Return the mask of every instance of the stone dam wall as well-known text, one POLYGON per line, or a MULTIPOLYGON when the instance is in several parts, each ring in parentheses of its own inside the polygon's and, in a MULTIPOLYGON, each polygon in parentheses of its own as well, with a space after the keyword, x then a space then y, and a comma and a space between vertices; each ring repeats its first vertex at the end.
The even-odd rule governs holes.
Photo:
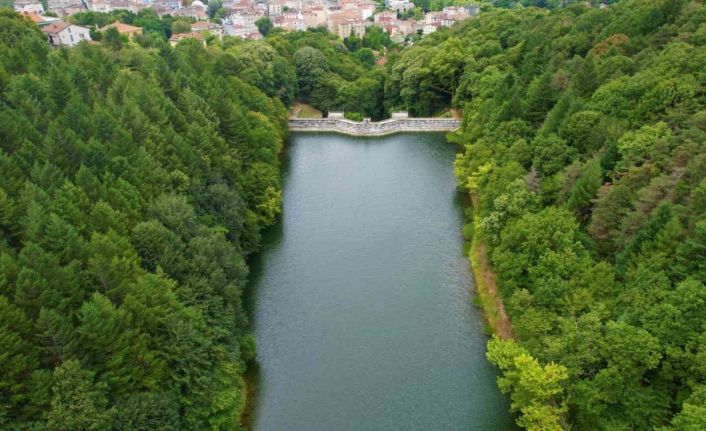
POLYGON ((462 121, 448 118, 393 118, 374 123, 367 118, 360 122, 339 118, 318 118, 316 119, 289 119, 289 128, 290 132, 331 132, 357 136, 381 136, 401 132, 447 132, 457 130, 461 125, 462 121))

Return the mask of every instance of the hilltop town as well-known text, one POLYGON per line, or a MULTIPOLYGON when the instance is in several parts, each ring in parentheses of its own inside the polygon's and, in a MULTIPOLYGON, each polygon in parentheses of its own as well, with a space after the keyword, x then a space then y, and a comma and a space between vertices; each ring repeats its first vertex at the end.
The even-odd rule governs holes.
MULTIPOLYGON (((28 16, 44 29, 50 43, 58 45, 74 45, 83 40, 90 40, 89 29, 68 23, 68 16, 87 11, 108 13, 118 10, 125 10, 135 13, 151 7, 159 16, 169 15, 194 21, 191 31, 173 34, 170 40, 173 44, 184 38, 194 38, 203 40, 206 33, 217 37, 232 36, 247 39, 259 39, 263 36, 257 25, 258 20, 268 19, 272 28, 279 28, 286 31, 295 31, 323 27, 342 38, 347 38, 353 35, 364 36, 367 27, 378 26, 396 43, 408 42, 414 34, 426 35, 463 20, 476 16, 479 12, 479 6, 448 6, 438 11, 421 12, 410 0, 385 0, 384 5, 370 0, 273 0, 266 2, 255 0, 226 0, 219 4, 219 14, 215 18, 209 12, 209 5, 197 0, 185 5, 177 0, 47 0, 47 11, 39 0, 15 0, 14 5, 15 10, 28 16)), ((134 26, 117 23, 115 27, 122 34, 131 36, 142 31, 134 26)))

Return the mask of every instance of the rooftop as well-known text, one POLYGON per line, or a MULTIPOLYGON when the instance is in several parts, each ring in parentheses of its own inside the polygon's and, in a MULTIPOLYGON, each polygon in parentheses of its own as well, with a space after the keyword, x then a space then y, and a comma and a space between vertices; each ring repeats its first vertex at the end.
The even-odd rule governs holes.
POLYGON ((100 31, 104 31, 110 28, 115 28, 120 34, 127 33, 141 32, 142 28, 134 26, 117 21, 113 22, 100 29, 100 31))
POLYGON ((178 41, 182 39, 191 38, 199 40, 204 40, 204 36, 202 33, 198 32, 191 32, 187 33, 183 33, 173 34, 170 38, 169 40, 173 42, 178 41))
POLYGON ((44 32, 47 33, 58 33, 70 26, 71 24, 67 22, 62 21, 58 21, 50 24, 40 29, 44 32))

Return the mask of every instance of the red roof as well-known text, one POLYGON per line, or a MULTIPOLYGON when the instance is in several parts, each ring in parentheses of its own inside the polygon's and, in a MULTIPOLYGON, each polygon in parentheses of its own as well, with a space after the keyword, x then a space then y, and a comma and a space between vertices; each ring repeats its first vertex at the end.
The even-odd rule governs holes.
POLYGON ((22 15, 28 18, 35 23, 39 23, 45 21, 44 17, 43 17, 38 14, 34 12, 23 12, 22 15))
POLYGON ((62 21, 58 21, 50 24, 42 28, 41 30, 46 33, 58 33, 62 31, 71 25, 70 23, 62 21))
POLYGON ((110 28, 115 28, 121 34, 141 33, 143 28, 130 25, 117 21, 116 21, 111 24, 109 24, 99 30, 103 32, 110 28))

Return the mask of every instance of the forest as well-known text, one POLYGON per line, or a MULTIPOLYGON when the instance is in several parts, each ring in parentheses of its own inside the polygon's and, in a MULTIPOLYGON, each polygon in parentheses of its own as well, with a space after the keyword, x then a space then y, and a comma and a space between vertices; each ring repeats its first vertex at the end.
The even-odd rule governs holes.
MULTIPOLYGON (((398 109, 417 115, 435 115, 452 106, 463 111, 464 127, 448 137, 461 148, 454 167, 459 189, 473 197, 464 234, 485 247, 512 329, 512 337, 491 339, 486 356, 500 369, 499 388, 509 395, 519 425, 529 430, 656 430, 695 431, 706 427, 706 13, 702 1, 626 0, 602 8, 580 4, 485 8, 480 18, 434 33, 408 47, 395 46, 377 29, 342 41, 324 30, 285 33, 272 30, 263 41, 208 40, 207 47, 188 39, 171 48, 166 41, 172 22, 146 13, 124 16, 147 33, 133 42, 116 37, 70 49, 50 49, 38 28, 9 11, 0 12, 0 353, 0 429, 236 429, 244 406, 242 375, 255 350, 241 298, 248 275, 247 258, 259 248, 261 230, 274 222, 280 209, 279 155, 286 137, 287 108, 297 99, 323 111, 340 110, 379 119, 398 109)), ((113 17, 86 15, 76 19, 108 23, 113 17)))
POLYGON ((454 164, 459 187, 472 195, 476 204, 467 231, 485 244, 515 336, 509 340, 493 339, 488 345, 488 359, 500 369, 499 387, 509 395, 520 426, 530 430, 706 430, 706 116, 706 7, 698 1, 627 0, 602 9, 576 5, 550 12, 541 9, 493 10, 461 26, 431 35, 386 65, 385 100, 387 109, 405 107, 417 115, 431 114, 449 103, 464 110, 464 129, 452 138, 464 148, 454 164))
POLYGON ((7 9, 0 12, 0 294, 0 429, 7 430, 229 430, 238 429, 238 418, 244 406, 242 373, 255 352, 241 298, 248 275, 246 258, 259 247, 261 230, 273 223, 280 209, 279 155, 286 132, 286 110, 282 102, 229 72, 238 63, 223 49, 206 49, 197 41, 186 41, 174 50, 165 41, 148 50, 136 45, 81 45, 73 49, 51 50, 37 27, 7 9))

